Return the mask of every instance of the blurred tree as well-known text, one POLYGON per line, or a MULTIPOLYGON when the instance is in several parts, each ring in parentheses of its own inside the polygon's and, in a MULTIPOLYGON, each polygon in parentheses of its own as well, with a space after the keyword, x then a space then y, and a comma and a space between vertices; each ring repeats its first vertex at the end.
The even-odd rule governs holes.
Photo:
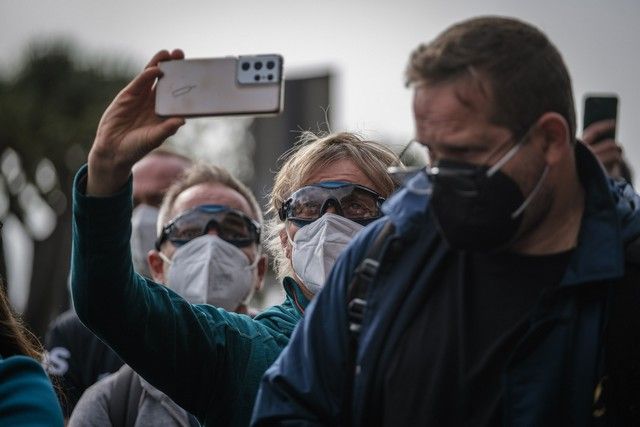
MULTIPOLYGON (((10 212, 19 218, 34 242, 33 264, 29 295, 24 317, 34 332, 42 336, 51 318, 67 305, 67 280, 69 264, 71 229, 71 191, 73 175, 84 162, 102 112, 117 92, 129 81, 132 74, 129 67, 121 60, 81 59, 72 43, 64 41, 32 43, 14 76, 0 76, 0 215, 0 219, 10 212)), ((0 272, 4 272, 6 266, 1 265, 0 272)))

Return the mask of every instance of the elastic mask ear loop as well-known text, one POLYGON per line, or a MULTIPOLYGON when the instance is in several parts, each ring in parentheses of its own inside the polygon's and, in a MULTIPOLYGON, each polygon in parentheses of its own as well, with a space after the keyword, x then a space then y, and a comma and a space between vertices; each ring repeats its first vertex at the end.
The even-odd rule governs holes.
POLYGON ((172 263, 172 262, 166 255, 161 252, 158 252, 160 258, 169 265, 173 264, 172 263))
POLYGON ((486 176, 489 177, 493 176, 496 172, 502 168, 508 161, 512 159, 522 146, 522 142, 520 142, 515 145, 495 164, 487 171, 486 176))
POLYGON ((253 261, 247 268, 251 269, 251 270, 255 269, 258 264, 261 257, 262 252, 259 247, 256 252, 256 255, 253 261))
POLYGON ((291 245, 293 250, 294 249, 296 248, 296 244, 291 236, 288 228, 288 224, 289 220, 288 219, 284 221, 284 226, 288 241, 291 245))
POLYGON ((529 195, 521 205, 518 209, 511 214, 511 218, 514 219, 518 217, 525 209, 530 203, 541 188, 549 169, 549 165, 546 165, 544 170, 541 175, 541 176, 536 185, 529 195))
MULTIPOLYGON (((243 299, 241 302, 241 305, 248 306, 253 297, 256 290, 256 286, 252 282, 252 284, 248 293, 243 299)), ((258 249, 254 260, 247 268, 248 268, 253 271, 257 266, 261 258, 262 252, 259 247, 258 249)))
MULTIPOLYGON (((532 191, 523 202, 518 209, 515 210, 511 215, 511 219, 514 219, 521 215, 526 208, 531 202, 540 189, 548 172, 548 165, 546 165, 544 170, 542 173, 540 178, 532 191)), ((495 164, 487 171, 486 176, 491 177, 499 170, 510 160, 515 156, 522 146, 526 135, 513 147, 495 164)))

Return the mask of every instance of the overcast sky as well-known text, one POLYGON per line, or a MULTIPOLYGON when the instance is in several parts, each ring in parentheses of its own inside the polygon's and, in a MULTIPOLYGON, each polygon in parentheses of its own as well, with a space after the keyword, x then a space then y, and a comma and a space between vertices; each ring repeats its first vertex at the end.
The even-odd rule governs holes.
POLYGON ((405 1, 343 0, 313 1, 308 0, 244 1, 199 0, 195 1, 130 0, 0 0, 0 71, 9 69, 17 63, 25 46, 32 40, 62 36, 75 40, 80 48, 91 54, 122 56, 140 68, 158 49, 181 47, 189 57, 201 57, 261 53, 280 53, 285 56, 286 75, 297 76, 318 68, 333 70, 337 77, 333 90, 332 125, 333 130, 354 130, 392 142, 408 140, 413 132, 410 110, 410 93, 403 85, 403 71, 409 52, 419 43, 429 40, 452 23, 477 15, 496 14, 517 17, 539 26, 557 46, 564 56, 573 78, 579 118, 582 114, 582 97, 585 92, 615 92, 621 96, 618 135, 638 176, 640 172, 640 93, 640 0, 549 0, 527 1, 487 0, 405 1))
POLYGON ((616 92, 621 98, 619 134, 633 164, 640 170, 640 148, 634 136, 640 134, 640 86, 638 82, 640 74, 640 0, 567 0, 509 1, 491 0, 401 1, 346 0, 212 1, 111 0, 105 1, 77 0, 0 0, 0 67, 5 68, 15 64, 27 42, 37 37, 69 36, 88 52, 122 55, 141 67, 156 50, 181 46, 190 57, 276 52, 284 54, 288 75, 300 74, 315 67, 330 68, 337 73, 333 105, 334 129, 357 130, 396 140, 408 139, 413 133, 410 111, 410 92, 403 87, 402 74, 408 54, 420 42, 429 40, 452 23, 475 15, 494 14, 514 16, 535 24, 548 34, 563 54, 571 72, 580 116, 582 95, 587 91, 616 92))

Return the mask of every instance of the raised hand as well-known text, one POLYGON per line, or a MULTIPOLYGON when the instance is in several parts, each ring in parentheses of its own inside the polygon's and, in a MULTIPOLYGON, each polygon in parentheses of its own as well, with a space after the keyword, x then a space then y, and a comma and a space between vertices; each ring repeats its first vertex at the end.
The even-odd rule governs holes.
POLYGON ((616 178, 620 178, 620 166, 623 161, 622 147, 613 139, 600 139, 602 135, 615 130, 616 123, 615 120, 605 120, 592 123, 583 132, 582 140, 592 151, 604 166, 608 174, 616 178))
POLYGON ((87 195, 104 196, 115 194, 126 183, 133 165, 151 151, 161 145, 165 139, 174 134, 185 122, 182 117, 162 118, 157 116, 154 111, 155 99, 155 81, 162 74, 157 65, 162 61, 185 58, 181 50, 168 51, 164 50, 155 54, 143 71, 130 82, 115 98, 105 111, 99 123, 95 139, 88 157, 87 195))

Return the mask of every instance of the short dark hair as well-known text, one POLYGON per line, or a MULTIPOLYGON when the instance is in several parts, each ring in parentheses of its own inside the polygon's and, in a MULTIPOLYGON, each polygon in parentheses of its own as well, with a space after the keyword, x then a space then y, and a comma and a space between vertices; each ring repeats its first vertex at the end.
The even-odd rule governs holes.
POLYGON ((437 84, 466 75, 480 78, 490 86, 490 92, 493 102, 490 120, 494 123, 509 128, 516 137, 521 137, 543 113, 552 111, 560 114, 566 119, 571 135, 575 135, 576 126, 574 101, 569 73, 558 50, 540 30, 533 26, 515 19, 502 17, 478 17, 456 24, 448 28, 430 43, 420 45, 412 52, 406 72, 407 84, 424 81, 431 84, 437 84))

